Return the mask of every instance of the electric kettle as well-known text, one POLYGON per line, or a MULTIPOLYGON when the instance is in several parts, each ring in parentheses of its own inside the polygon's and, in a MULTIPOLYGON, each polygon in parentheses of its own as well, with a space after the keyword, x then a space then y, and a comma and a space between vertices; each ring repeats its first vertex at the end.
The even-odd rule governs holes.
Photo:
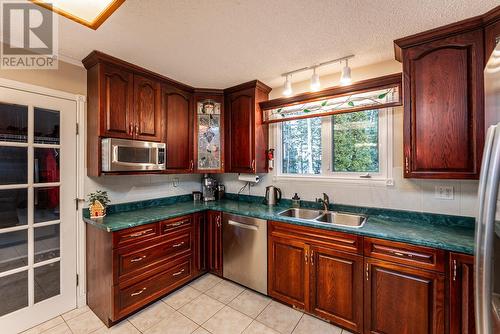
POLYGON ((275 205, 280 201, 282 197, 282 193, 280 189, 276 187, 271 185, 266 187, 265 200, 265 204, 270 205, 275 205))

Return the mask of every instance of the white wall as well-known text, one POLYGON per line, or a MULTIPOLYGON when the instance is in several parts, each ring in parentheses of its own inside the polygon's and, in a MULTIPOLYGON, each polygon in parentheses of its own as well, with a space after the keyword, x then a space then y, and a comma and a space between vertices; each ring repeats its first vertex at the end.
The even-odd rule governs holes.
MULTIPOLYGON (((394 186, 358 185, 334 182, 316 181, 275 181, 272 174, 262 175, 261 182, 251 189, 251 194, 264 196, 266 185, 273 184, 282 189, 284 197, 291 198, 296 191, 303 200, 313 200, 318 197, 324 192, 328 194, 334 203, 362 206, 378 207, 447 214, 471 216, 476 215, 476 197, 478 185, 478 181, 456 181, 403 179, 403 107, 394 108, 393 125, 393 170, 394 186), (434 199, 435 185, 449 185, 454 187, 454 198, 450 200, 434 199)), ((400 72, 402 71, 401 64, 393 59, 385 62, 351 70, 353 81, 357 81, 400 72)), ((237 174, 228 174, 218 178, 226 185, 226 192, 237 192, 244 183, 237 181, 237 174)), ((335 73, 331 75, 321 77, 322 87, 336 86, 341 73, 335 73)), ((309 85, 308 80, 292 84, 294 94, 309 91, 309 85)), ((282 87, 277 87, 270 92, 270 99, 281 97, 282 87)), ((271 127, 270 143, 273 147, 272 133, 276 127, 271 127)))

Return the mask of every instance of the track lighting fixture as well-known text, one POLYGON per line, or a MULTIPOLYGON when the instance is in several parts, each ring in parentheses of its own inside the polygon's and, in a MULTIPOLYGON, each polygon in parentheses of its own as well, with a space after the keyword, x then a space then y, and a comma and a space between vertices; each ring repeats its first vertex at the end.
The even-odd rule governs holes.
POLYGON ((348 64, 348 59, 345 59, 345 65, 342 69, 341 73, 341 77, 340 81, 342 85, 349 85, 351 82, 351 69, 348 64))
POLYGON ((283 95, 286 96, 290 96, 293 94, 292 87, 290 79, 291 75, 289 74, 287 75, 286 76, 283 91, 283 95))
POLYGON ((319 67, 327 65, 334 63, 341 63, 345 60, 345 67, 342 68, 341 75, 341 84, 346 85, 351 83, 351 70, 348 64, 348 59, 352 58, 355 56, 353 55, 343 57, 328 61, 314 65, 287 72, 282 74, 285 79, 283 91, 283 96, 290 96, 293 94, 291 80, 291 75, 295 73, 311 70, 313 71, 310 84, 311 91, 316 91, 320 90, 321 86, 319 75, 315 72, 319 67))
POLYGON ((313 68, 313 73, 311 77, 311 81, 310 85, 311 91, 319 91, 321 87, 320 79, 318 74, 316 72, 316 67, 313 68))

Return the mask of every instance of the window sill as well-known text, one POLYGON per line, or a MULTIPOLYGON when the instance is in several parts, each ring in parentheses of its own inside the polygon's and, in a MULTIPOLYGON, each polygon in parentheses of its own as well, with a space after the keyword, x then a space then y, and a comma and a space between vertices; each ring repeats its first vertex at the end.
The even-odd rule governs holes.
POLYGON ((374 177, 370 178, 350 177, 317 176, 309 175, 273 175, 273 181, 294 181, 309 182, 338 183, 349 184, 364 185, 383 186, 387 187, 394 186, 394 179, 390 178, 378 178, 374 177))

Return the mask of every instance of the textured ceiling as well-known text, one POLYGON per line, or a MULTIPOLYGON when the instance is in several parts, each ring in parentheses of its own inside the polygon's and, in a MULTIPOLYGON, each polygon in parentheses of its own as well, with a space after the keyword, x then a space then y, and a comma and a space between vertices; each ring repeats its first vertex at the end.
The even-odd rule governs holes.
MULTIPOLYGON (((208 1, 192 0, 127 0, 96 32, 65 18, 59 19, 60 55, 79 61, 95 49, 147 68, 176 80, 198 87, 223 88, 257 78, 274 87, 282 84, 281 73, 298 68, 351 54, 357 55, 351 62, 353 68, 394 58, 392 40, 483 13, 498 5, 498 0, 339 0, 212 0, 208 1)), ((340 64, 321 69, 320 74, 338 72, 340 64)), ((307 74, 293 77, 293 81, 307 79, 307 74)))

